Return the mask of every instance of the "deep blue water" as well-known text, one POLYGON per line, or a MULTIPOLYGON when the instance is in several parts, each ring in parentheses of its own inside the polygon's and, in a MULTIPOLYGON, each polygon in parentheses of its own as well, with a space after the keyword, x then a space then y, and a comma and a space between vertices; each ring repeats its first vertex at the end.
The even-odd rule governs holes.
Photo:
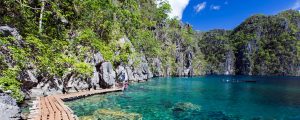
POLYGON ((275 119, 280 120, 300 120, 300 77, 284 77, 252 76, 204 76, 200 77, 185 78, 183 77, 178 78, 174 77, 166 78, 154 78, 144 83, 134 83, 129 86, 129 89, 124 92, 114 93, 110 93, 103 95, 97 95, 73 101, 67 103, 73 110, 77 116, 87 116, 91 115, 96 111, 100 109, 119 111, 126 113, 135 113, 140 114, 143 118, 143 120, 166 120, 170 119, 187 120, 200 120, 204 119, 213 120, 237 120, 241 119, 252 120, 271 120, 275 119), (241 82, 245 80, 254 80, 257 82, 241 82))

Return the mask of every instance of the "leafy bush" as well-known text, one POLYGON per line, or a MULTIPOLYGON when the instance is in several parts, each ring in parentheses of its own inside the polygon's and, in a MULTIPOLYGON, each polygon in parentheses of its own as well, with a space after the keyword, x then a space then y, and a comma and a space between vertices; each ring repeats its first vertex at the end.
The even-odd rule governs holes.
POLYGON ((0 77, 0 85, 3 90, 10 90, 12 91, 12 95, 11 95, 15 100, 16 98, 17 102, 22 102, 24 98, 24 96, 21 91, 21 84, 16 78, 18 71, 18 69, 16 68, 12 68, 8 69, 4 71, 2 71, 1 75, 4 77, 0 77))

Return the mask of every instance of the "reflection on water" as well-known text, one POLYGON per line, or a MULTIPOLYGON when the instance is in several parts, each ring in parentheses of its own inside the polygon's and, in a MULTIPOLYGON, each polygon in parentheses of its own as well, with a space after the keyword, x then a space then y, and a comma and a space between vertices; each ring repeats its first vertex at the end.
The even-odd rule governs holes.
POLYGON ((145 83, 135 83, 130 85, 128 90, 122 93, 111 93, 103 95, 97 95, 74 101, 67 103, 75 113, 75 114, 84 118, 83 116, 92 116, 100 110, 101 114, 105 114, 109 116, 128 114, 130 115, 127 117, 140 116, 145 120, 159 119, 166 120, 170 119, 189 120, 209 119, 218 120, 261 119, 283 119, 300 120, 300 77, 273 77, 251 76, 206 76, 204 77, 180 78, 155 78, 145 83), (254 80, 257 82, 243 82, 248 80, 254 80), (112 113, 113 110, 117 113, 112 113))

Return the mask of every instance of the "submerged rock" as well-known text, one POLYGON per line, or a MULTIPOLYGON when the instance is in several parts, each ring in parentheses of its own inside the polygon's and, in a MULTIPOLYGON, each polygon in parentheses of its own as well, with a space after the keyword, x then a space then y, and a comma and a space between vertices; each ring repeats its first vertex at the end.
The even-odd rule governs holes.
POLYGON ((174 112, 180 111, 178 112, 183 111, 201 111, 201 107, 197 105, 193 104, 189 102, 178 102, 180 103, 176 103, 174 107, 172 109, 173 113, 174 112))
POLYGON ((175 118, 175 119, 182 120, 186 120, 198 118, 201 113, 201 107, 197 105, 193 104, 189 102, 178 102, 180 103, 176 103, 174 107, 172 108, 171 109, 175 118))
POLYGON ((100 109, 96 111, 92 114, 94 115, 88 116, 83 116, 78 119, 83 120, 99 120, 97 119, 102 120, 142 120, 142 115, 135 113, 129 113, 121 111, 112 110, 104 109, 100 109))

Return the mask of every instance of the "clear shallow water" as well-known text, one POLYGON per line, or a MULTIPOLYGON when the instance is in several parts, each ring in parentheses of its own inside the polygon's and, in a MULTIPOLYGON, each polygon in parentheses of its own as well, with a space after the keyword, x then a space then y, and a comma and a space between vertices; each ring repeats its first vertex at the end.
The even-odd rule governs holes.
POLYGON ((241 119, 252 120, 271 120, 276 119, 281 120, 300 120, 300 77, 277 77, 247 76, 202 76, 204 77, 180 78, 156 78, 144 83, 135 83, 130 85, 128 90, 124 92, 114 93, 110 93, 103 95, 97 95, 69 102, 66 103, 75 113, 78 116, 87 116, 91 115, 98 110, 103 110, 120 111, 126 113, 135 113, 140 114, 143 118, 143 120, 165 120, 169 119, 190 120, 208 119, 215 120, 237 120, 241 119), (257 83, 235 82, 243 80, 257 80, 257 83))

